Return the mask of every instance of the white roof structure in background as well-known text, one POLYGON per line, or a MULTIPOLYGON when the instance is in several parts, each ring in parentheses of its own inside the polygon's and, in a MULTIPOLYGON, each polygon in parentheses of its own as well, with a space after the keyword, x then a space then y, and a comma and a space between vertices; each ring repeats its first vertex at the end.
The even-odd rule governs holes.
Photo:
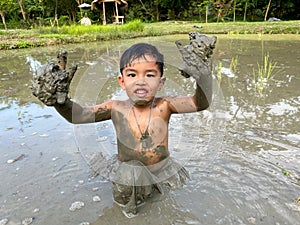
POLYGON ((78 6, 80 8, 86 8, 91 7, 91 5, 86 3, 84 3, 78 6))

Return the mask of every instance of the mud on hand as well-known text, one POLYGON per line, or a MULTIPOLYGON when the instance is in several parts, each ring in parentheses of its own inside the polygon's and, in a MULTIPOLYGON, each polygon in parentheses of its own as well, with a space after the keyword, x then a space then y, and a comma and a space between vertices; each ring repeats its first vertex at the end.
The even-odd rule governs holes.
POLYGON ((189 78, 190 76, 196 79, 196 81, 211 78, 212 68, 212 63, 211 56, 217 40, 217 37, 215 36, 210 37, 204 34, 201 34, 197 32, 190 32, 189 37, 190 43, 184 46, 177 40, 176 43, 178 49, 182 56, 183 62, 179 69, 184 77, 189 78))
POLYGON ((51 62, 49 62, 40 67, 34 75, 33 73, 32 84, 31 88, 33 95, 37 97, 41 101, 48 106, 52 106, 56 103, 60 104, 64 104, 68 97, 68 94, 71 81, 77 69, 77 65, 73 65, 70 69, 70 71, 66 71, 65 69, 67 62, 67 51, 61 50, 58 54, 57 59, 58 57, 58 65, 51 62))

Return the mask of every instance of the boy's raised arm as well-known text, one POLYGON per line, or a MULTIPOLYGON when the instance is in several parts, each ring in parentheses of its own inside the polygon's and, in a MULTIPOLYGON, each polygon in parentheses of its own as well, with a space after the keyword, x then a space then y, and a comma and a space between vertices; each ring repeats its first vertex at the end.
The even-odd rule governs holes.
POLYGON ((58 53, 58 65, 50 62, 47 63, 38 69, 36 73, 33 75, 32 84, 32 92, 34 96, 35 96, 47 106, 54 106, 57 111, 67 120, 72 123, 88 123, 101 121, 106 120, 111 118, 111 112, 112 102, 105 103, 91 107, 83 107, 69 99, 68 95, 69 91, 70 84, 72 80, 77 69, 77 65, 73 65, 70 70, 71 71, 66 71, 67 57, 67 52, 63 50, 58 53))
POLYGON ((61 104, 55 103, 54 106, 57 111, 61 115, 67 120, 72 123, 78 124, 83 123, 88 123, 97 122, 110 119, 111 117, 111 111, 112 101, 107 102, 99 105, 93 106, 83 107, 69 99, 67 99, 65 103, 61 104))
POLYGON ((187 78, 192 77, 196 80, 196 91, 192 99, 198 111, 208 108, 212 100, 212 61, 211 56, 217 40, 216 36, 210 37, 206 35, 195 32, 189 32, 190 44, 184 46, 177 40, 176 44, 182 56, 183 60, 183 64, 179 68, 183 76, 187 78))
MULTIPOLYGON (((211 102, 211 90, 203 91, 201 87, 200 87, 198 83, 197 84, 197 85, 195 93, 193 97, 193 100, 197 108, 197 112, 198 111, 204 110, 208 108, 211 102)), ((212 84, 208 84, 206 85, 210 85, 212 84)))

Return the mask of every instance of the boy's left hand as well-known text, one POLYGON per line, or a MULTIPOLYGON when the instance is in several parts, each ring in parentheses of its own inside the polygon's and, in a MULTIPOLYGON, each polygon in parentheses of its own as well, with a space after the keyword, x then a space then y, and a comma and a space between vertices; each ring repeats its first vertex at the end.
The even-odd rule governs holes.
POLYGON ((190 44, 184 46, 178 41, 176 41, 177 48, 178 48, 182 56, 183 60, 183 64, 179 68, 183 76, 187 78, 191 76, 192 77, 199 81, 204 79, 211 78, 212 69, 212 65, 211 56, 217 40, 217 36, 208 37, 207 35, 201 34, 197 32, 190 32, 189 34, 190 44))

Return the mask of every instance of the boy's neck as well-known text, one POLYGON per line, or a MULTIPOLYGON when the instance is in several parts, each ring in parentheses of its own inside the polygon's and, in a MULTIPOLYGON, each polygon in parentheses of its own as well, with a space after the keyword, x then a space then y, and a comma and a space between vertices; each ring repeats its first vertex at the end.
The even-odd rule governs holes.
POLYGON ((139 100, 135 102, 133 102, 133 107, 138 108, 148 108, 149 106, 153 106, 155 99, 154 97, 151 101, 143 100, 139 100))

